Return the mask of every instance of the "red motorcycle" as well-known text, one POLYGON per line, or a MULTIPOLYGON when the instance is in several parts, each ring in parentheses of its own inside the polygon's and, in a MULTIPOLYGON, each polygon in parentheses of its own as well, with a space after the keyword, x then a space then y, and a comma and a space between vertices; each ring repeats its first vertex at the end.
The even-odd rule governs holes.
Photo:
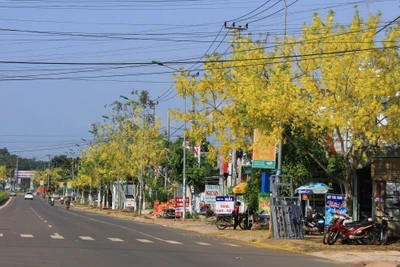
POLYGON ((325 234, 324 239, 324 243, 331 245, 335 244, 335 243, 339 237, 342 239, 342 243, 346 243, 350 241, 355 241, 359 243, 367 244, 369 245, 375 242, 376 238, 375 222, 370 219, 363 220, 359 221, 352 221, 350 217, 344 214, 335 214, 330 226, 325 234))

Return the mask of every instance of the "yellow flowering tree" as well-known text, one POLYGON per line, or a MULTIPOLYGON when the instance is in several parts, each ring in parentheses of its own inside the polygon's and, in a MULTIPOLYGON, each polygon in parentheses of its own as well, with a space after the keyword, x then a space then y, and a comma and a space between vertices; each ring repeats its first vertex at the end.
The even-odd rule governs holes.
MULTIPOLYGON (((210 57, 204 65, 205 72, 201 80, 197 81, 183 71, 180 75, 175 76, 177 90, 181 95, 186 91, 202 109, 194 114, 197 123, 193 125, 192 136, 199 139, 212 134, 221 144, 221 151, 226 153, 231 149, 248 149, 253 130, 258 129, 265 137, 257 142, 277 144, 282 138, 296 146, 315 160, 326 173, 334 175, 345 188, 348 204, 352 203, 353 193, 353 179, 356 174, 356 170, 368 151, 375 147, 398 141, 400 137, 398 117, 400 117, 399 88, 400 81, 398 48, 400 33, 398 25, 392 24, 384 28, 379 28, 380 16, 370 15, 365 22, 356 11, 350 26, 344 26, 334 22, 334 12, 329 13, 324 20, 316 13, 310 26, 305 24, 300 36, 287 36, 282 40, 275 40, 275 44, 268 52, 263 41, 254 41, 249 37, 236 36, 232 45, 232 54, 227 58, 217 54, 210 57), (300 132, 321 146, 325 150, 326 161, 320 161, 308 148, 296 143, 289 133, 300 132), (334 142, 341 147, 336 152, 333 147, 334 142)), ((190 119, 187 115, 179 114, 186 120, 190 119)))

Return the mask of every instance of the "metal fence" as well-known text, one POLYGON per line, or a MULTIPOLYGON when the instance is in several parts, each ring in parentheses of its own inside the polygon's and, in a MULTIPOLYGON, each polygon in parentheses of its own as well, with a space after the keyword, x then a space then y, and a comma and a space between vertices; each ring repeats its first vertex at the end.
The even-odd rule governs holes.
POLYGON ((270 202, 272 225, 272 233, 274 238, 287 239, 291 238, 294 239, 304 239, 300 205, 298 197, 294 197, 293 182, 293 177, 285 175, 272 175, 270 178, 271 195, 270 202), (283 196, 281 192, 286 191, 291 196, 283 196))

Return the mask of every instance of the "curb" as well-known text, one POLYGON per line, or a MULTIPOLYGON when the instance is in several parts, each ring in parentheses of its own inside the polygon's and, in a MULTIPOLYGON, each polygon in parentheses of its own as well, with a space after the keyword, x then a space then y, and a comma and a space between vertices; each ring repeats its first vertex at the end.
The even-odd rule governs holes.
POLYGON ((9 197, 8 199, 4 204, 0 205, 0 209, 1 209, 7 206, 11 200, 13 198, 9 197))

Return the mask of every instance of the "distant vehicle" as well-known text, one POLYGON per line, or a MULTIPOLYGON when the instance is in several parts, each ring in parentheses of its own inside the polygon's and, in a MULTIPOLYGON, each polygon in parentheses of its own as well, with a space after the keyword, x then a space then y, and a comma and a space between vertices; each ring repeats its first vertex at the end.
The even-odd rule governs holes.
POLYGON ((60 197, 60 195, 56 193, 53 193, 52 196, 54 199, 59 199, 60 197))
POLYGON ((33 196, 31 192, 26 192, 24 197, 25 201, 26 199, 30 199, 33 200, 33 196))
POLYGON ((17 193, 14 191, 10 191, 9 196, 17 196, 17 193))

